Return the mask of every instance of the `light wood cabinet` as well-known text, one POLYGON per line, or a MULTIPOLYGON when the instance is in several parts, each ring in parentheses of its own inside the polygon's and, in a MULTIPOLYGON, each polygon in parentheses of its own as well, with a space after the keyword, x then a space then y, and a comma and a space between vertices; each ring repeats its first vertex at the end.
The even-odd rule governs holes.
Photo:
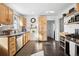
POLYGON ((13 24, 13 10, 9 8, 8 9, 8 16, 7 23, 9 24, 13 24))
POLYGON ((30 39, 30 34, 31 33, 27 32, 23 35, 23 45, 25 45, 30 39))
POLYGON ((40 41, 46 41, 47 39, 47 20, 45 16, 40 16, 38 22, 39 32, 39 36, 38 36, 40 41), (41 37, 41 38, 40 39, 40 37, 41 37))
POLYGON ((8 25, 13 23, 13 12, 10 8, 3 4, 0 4, 0 24, 3 24, 8 25))
POLYGON ((79 13, 79 3, 77 3, 75 7, 76 11, 78 11, 79 13))
POLYGON ((8 44, 9 52, 10 57, 11 56, 15 54, 16 52, 16 40, 15 36, 11 36, 13 37, 9 37, 8 42, 9 46, 8 44))
POLYGON ((24 46, 26 42, 26 35, 24 33, 22 41, 23 43, 24 46))
POLYGON ((26 18, 23 16, 19 16, 20 21, 19 19, 20 22, 20 26, 25 27, 26 27, 26 18))
POLYGON ((0 23, 3 23, 4 24, 7 17, 6 16, 7 11, 5 10, 7 9, 4 4, 0 4, 0 23))
POLYGON ((30 32, 27 32, 27 41, 29 41, 31 37, 30 34, 30 32))
POLYGON ((2 36, 4 37, 0 37, 0 56, 13 56, 16 52, 16 37, 14 36, 2 36))

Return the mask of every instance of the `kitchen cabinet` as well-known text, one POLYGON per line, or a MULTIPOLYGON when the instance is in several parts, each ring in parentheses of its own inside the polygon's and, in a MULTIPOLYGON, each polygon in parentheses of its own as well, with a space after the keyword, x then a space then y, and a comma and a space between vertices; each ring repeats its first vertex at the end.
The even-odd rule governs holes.
POLYGON ((15 54, 16 52, 16 37, 14 36, 10 37, 9 37, 8 41, 9 47, 8 45, 9 51, 9 55, 11 56, 15 54))
POLYGON ((77 3, 75 7, 76 11, 78 11, 79 13, 79 3, 77 3))
POLYGON ((26 43, 26 39, 27 39, 25 34, 23 34, 23 40, 22 41, 24 46, 26 43))
POLYGON ((0 4, 0 23, 3 23, 4 24, 6 19, 7 19, 8 10, 6 6, 4 4, 0 4))
POLYGON ((28 42, 30 40, 31 36, 30 37, 30 32, 27 32, 25 38, 26 36, 26 40, 24 41, 28 42))
POLYGON ((29 41, 30 37, 30 33, 28 32, 27 32, 22 35, 17 36, 16 42, 17 40, 16 44, 17 48, 17 51, 20 51, 18 50, 22 48, 22 46, 23 46, 29 41))
POLYGON ((4 37, 0 37, 0 56, 4 56, 2 55, 7 56, 13 56, 16 52, 16 39, 15 38, 17 37, 13 36, 2 36, 4 37))
POLYGON ((60 37, 60 48, 61 46, 64 50, 65 48, 65 37, 61 36, 60 37))
POLYGON ((0 23, 3 24, 8 25, 13 23, 13 12, 10 8, 3 4, 0 4, 0 23))
POLYGON ((8 24, 13 24, 13 10, 9 8, 8 9, 9 13, 8 18, 7 20, 8 24))
POLYGON ((47 39, 47 20, 45 16, 40 16, 38 22, 39 32, 39 36, 38 36, 40 41, 46 41, 47 39))
POLYGON ((26 25, 26 18, 23 16, 19 16, 20 26, 24 27, 23 26, 25 27, 26 25))

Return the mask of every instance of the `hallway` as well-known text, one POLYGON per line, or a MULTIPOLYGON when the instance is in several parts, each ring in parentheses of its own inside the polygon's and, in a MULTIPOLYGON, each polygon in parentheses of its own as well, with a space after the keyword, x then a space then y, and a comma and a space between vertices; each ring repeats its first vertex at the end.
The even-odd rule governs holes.
POLYGON ((17 56, 29 56, 37 52, 44 51, 44 56, 64 56, 64 50, 59 46, 59 42, 57 42, 54 40, 51 39, 53 38, 48 38, 48 41, 46 42, 41 42, 33 41, 29 41, 16 55, 17 56), (39 47, 39 48, 38 49, 38 47, 39 47))

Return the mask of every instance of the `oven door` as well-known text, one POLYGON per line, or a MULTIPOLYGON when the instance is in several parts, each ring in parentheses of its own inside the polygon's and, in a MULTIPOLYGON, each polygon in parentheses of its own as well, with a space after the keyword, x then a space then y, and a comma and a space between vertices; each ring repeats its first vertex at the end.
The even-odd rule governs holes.
POLYGON ((75 22, 79 21, 79 14, 75 16, 75 22))

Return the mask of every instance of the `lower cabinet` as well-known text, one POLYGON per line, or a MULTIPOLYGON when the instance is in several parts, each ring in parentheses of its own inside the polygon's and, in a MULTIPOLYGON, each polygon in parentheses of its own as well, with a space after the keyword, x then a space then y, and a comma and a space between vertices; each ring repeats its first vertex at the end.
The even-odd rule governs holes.
POLYGON ((0 37, 0 56, 12 56, 16 54, 16 52, 18 52, 30 39, 30 32, 25 32, 27 33, 24 33, 21 35, 8 36, 4 36, 0 37))
POLYGON ((22 41, 24 46, 30 39, 30 32, 26 32, 23 36, 23 40, 22 41))
POLYGON ((14 55, 16 52, 16 37, 14 36, 10 37, 8 39, 8 48, 9 50, 8 51, 10 56, 14 55))
POLYGON ((1 37, 0 38, 0 56, 13 56, 16 52, 16 37, 14 36, 3 36, 1 37))

